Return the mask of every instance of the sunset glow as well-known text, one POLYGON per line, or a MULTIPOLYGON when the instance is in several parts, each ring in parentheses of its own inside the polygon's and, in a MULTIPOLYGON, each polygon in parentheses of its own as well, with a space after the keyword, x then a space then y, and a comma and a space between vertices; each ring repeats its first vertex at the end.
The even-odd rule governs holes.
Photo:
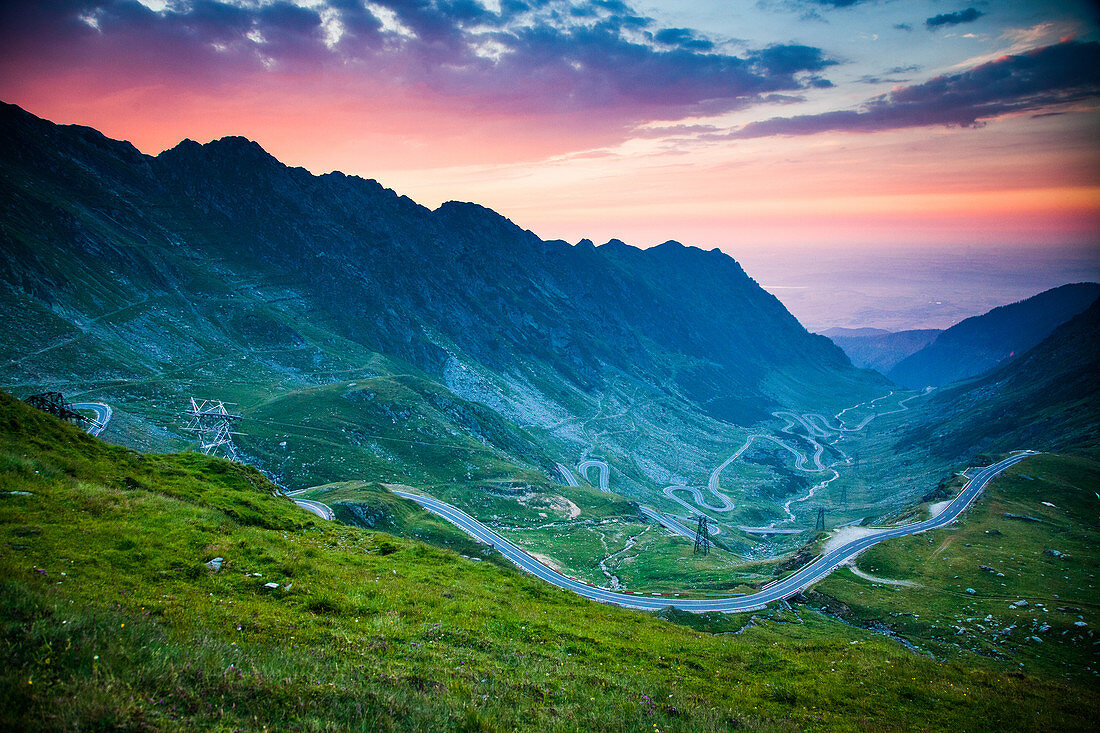
POLYGON ((1095 247, 1100 208, 1100 157, 1097 153, 1100 48, 1095 4, 1010 1, 981 12, 946 14, 941 2, 639 2, 431 3, 221 2, 75 0, 59 3, 6 3, 0 15, 0 98, 57 122, 89 125, 153 155, 188 137, 203 142, 230 134, 255 139, 276 158, 318 173, 336 170, 373 178, 429 206, 459 197, 492 207, 545 238, 619 238, 644 247, 670 238, 736 253, 740 247, 775 245, 867 246, 1068 244, 1095 247))

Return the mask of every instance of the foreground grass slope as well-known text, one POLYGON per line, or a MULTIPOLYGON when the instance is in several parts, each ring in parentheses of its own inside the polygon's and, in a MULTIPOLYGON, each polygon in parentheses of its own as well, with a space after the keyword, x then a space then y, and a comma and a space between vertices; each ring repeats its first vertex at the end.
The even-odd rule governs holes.
POLYGON ((872 578, 859 577, 846 569, 833 574, 809 594, 811 602, 857 624, 886 626, 935 656, 965 658, 969 663, 996 666, 1015 665, 1047 675, 1094 682, 1100 674, 1100 595, 1098 587, 1100 528, 1100 464, 1082 457, 1039 455, 1007 470, 983 499, 948 528, 879 544, 858 558, 857 569, 872 578))
POLYGON ((148 456, 108 446, 0 394, 0 622, 5 663, 0 673, 0 729, 238 730, 664 730, 1063 729, 1084 728, 1099 699, 1090 688, 1066 681, 933 660, 913 654, 894 642, 813 611, 777 611, 737 635, 713 635, 646 615, 590 603, 492 563, 469 561, 452 552, 356 527, 318 523, 279 496, 251 469, 196 455, 148 456), (217 573, 204 564, 216 556, 225 560, 217 573))

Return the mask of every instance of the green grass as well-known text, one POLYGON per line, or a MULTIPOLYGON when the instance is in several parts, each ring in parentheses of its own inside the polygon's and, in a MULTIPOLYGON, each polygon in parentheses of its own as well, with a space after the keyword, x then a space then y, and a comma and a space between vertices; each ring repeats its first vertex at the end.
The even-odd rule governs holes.
POLYGON ((861 625, 883 624, 939 657, 967 659, 968 663, 1005 668, 1012 665, 1051 676, 1095 681, 1100 664, 1096 654, 1100 613, 1097 575, 1100 540, 1100 501, 1095 493, 1100 486, 1100 464, 1081 457, 1039 455, 1008 469, 956 523, 944 529, 881 543, 859 557, 858 568, 876 577, 913 582, 910 587, 874 583, 842 570, 825 580, 811 595, 811 601, 861 625), (1005 517, 1006 513, 1041 520, 1036 522, 1005 517), (1023 599, 1027 606, 1013 606, 1023 599))
MULTIPOLYGON (((395 495, 380 483, 356 482, 342 482, 316 487, 298 497, 314 499, 327 503, 333 510, 337 520, 349 525, 379 530, 399 536, 408 537, 479 559, 486 555, 487 548, 445 520, 424 509, 414 502, 395 495)), ((507 565, 507 560, 496 554, 487 556, 492 561, 507 565)))
POLYGON ((320 523, 277 496, 253 470, 196 455, 145 456, 101 443, 0 395, 0 482, 7 493, 0 497, 0 615, 5 663, 0 673, 0 727, 8 729, 294 730, 894 730, 926 727, 934 705, 937 728, 1084 729, 1099 700, 1093 688, 1066 680, 914 655, 894 642, 808 609, 766 613, 740 635, 711 635, 704 629, 733 630, 749 623, 743 616, 698 620, 699 629, 581 599, 511 570, 413 541, 355 527, 320 523), (203 564, 217 555, 226 563, 216 574, 203 564))

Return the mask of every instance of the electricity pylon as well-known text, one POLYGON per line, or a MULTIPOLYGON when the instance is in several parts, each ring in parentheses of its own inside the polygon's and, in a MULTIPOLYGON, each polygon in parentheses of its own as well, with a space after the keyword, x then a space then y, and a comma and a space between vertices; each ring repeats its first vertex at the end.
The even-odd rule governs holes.
POLYGON ((42 411, 50 413, 62 419, 78 423, 87 422, 87 418, 74 410, 60 392, 44 392, 29 396, 25 401, 32 406, 42 411))
POLYGON ((223 448, 225 457, 237 461, 241 460, 231 436, 243 434, 233 430, 234 421, 242 419, 240 415, 230 413, 222 400, 203 400, 197 403, 193 396, 190 400, 191 409, 183 413, 191 419, 184 429, 198 433, 202 451, 205 455, 213 455, 219 447, 223 448))
POLYGON ((709 554, 709 549, 711 545, 708 526, 708 521, 705 515, 700 514, 698 517, 698 523, 693 554, 701 554, 705 556, 709 554))

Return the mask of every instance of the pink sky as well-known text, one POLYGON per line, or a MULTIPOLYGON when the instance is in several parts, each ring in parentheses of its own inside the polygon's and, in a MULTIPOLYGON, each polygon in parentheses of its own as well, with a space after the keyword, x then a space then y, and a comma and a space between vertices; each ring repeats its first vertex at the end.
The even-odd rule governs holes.
POLYGON ((337 170, 374 178, 430 207, 455 198, 488 205, 545 238, 618 238, 643 247, 669 239, 728 251, 775 246, 892 247, 923 245, 1097 244, 1100 204, 1096 72, 1079 69, 1098 57, 1094 16, 1022 1, 965 24, 973 38, 919 23, 937 4, 902 15, 875 5, 825 18, 826 32, 791 15, 781 24, 759 9, 757 41, 727 38, 721 16, 712 25, 664 31, 662 3, 643 3, 648 25, 611 3, 549 3, 561 12, 511 16, 493 5, 427 4, 414 13, 405 3, 383 2, 344 16, 323 3, 212 3, 205 14, 155 2, 72 0, 46 8, 13 2, 0 20, 7 27, 0 59, 0 98, 56 122, 87 124, 153 155, 186 137, 204 142, 230 133, 255 139, 281 161, 320 173, 337 170), (913 47, 856 42, 870 32, 892 33, 913 47))

